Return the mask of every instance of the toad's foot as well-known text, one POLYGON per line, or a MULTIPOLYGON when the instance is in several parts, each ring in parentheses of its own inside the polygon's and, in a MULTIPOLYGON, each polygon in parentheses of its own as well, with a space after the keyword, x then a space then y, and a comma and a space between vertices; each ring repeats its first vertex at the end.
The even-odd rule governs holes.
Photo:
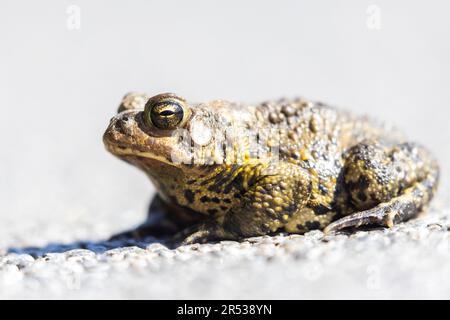
POLYGON ((363 226, 375 226, 392 227, 394 224, 394 220, 395 212, 391 211, 391 209, 387 207, 381 208, 377 207, 372 209, 352 214, 348 216, 342 218, 330 224, 324 229, 324 233, 328 234, 339 231, 343 229, 352 227, 357 228, 363 226))
POLYGON ((217 241, 224 240, 238 240, 240 237, 224 229, 222 225, 218 224, 214 219, 211 219, 206 222, 195 225, 187 228, 178 233, 171 239, 171 243, 175 246, 184 245, 188 245, 196 243, 204 243, 217 241))

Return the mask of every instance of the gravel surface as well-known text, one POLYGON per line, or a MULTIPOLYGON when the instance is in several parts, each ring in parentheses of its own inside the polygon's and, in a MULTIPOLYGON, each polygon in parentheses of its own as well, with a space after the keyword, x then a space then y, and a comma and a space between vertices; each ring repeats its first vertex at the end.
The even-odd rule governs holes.
MULTIPOLYGON (((171 250, 154 238, 141 242, 77 241, 66 244, 52 244, 39 247, 1 247, 0 252, 0 298, 7 298, 197 298, 201 299, 216 298, 395 298, 450 298, 450 283, 447 279, 450 268, 450 210, 435 209, 441 205, 438 200, 427 216, 390 228, 327 236, 318 230, 302 235, 284 235, 252 238, 241 242, 228 241, 212 244, 184 246, 171 250)), ((36 233, 29 229, 13 237, 15 243, 37 241, 46 232, 53 232, 59 222, 36 233)))

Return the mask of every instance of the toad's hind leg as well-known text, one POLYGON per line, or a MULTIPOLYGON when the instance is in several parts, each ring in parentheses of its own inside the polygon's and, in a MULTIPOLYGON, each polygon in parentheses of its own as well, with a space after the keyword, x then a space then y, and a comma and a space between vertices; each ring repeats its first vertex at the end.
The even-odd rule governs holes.
POLYGON ((405 143, 390 147, 375 142, 367 141, 357 145, 349 150, 344 171, 344 186, 347 196, 347 201, 340 204, 347 207, 342 209, 340 213, 348 215, 330 224, 324 230, 325 234, 350 227, 357 227, 365 225, 374 225, 390 227, 397 223, 416 217, 431 200, 437 187, 439 176, 439 169, 437 163, 427 150, 415 144, 405 143), (351 208, 350 213, 347 208, 351 208))

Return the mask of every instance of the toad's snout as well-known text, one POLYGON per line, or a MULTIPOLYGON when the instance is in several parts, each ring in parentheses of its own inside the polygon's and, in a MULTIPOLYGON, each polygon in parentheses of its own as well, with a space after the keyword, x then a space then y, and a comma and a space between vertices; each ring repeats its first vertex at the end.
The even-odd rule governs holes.
POLYGON ((114 128, 114 129, 117 133, 125 135, 129 135, 132 134, 132 124, 129 117, 130 116, 124 115, 120 117, 116 117, 111 120, 111 124, 114 128))
POLYGON ((135 119, 136 115, 136 112, 130 111, 128 112, 123 112, 113 117, 110 121, 110 123, 103 136, 103 140, 106 146, 119 146, 126 147, 131 145, 136 137, 137 132, 137 124, 135 119))

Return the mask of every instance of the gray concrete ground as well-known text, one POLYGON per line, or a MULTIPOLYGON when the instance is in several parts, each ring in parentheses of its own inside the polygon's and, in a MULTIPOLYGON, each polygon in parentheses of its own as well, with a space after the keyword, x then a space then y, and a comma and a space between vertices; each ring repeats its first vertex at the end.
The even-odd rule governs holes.
MULTIPOLYGON (((383 299, 428 298, 450 298, 450 283, 447 279, 450 266, 450 211, 435 207, 443 205, 438 200, 427 216, 391 228, 326 236, 319 230, 302 235, 285 235, 252 238, 241 242, 223 241, 219 243, 184 246, 171 250, 154 238, 143 241, 76 241, 66 244, 56 243, 40 247, 26 247, 25 243, 32 243, 54 231, 55 225, 44 227, 46 221, 41 221, 41 226, 17 236, 10 243, 16 246, 2 246, 0 257, 0 298, 113 298, 192 299, 241 298, 272 299, 323 298, 379 298, 383 299)), ((89 234, 93 230, 84 230, 83 224, 76 224, 76 233, 89 234)))
POLYGON ((310 1, 186 1, 166 0, 122 2, 77 0, 73 1, 48 0, 44 3, 30 0, 6 1, 0 3, 0 138, 0 298, 417 298, 450 298, 449 204, 450 176, 449 125, 450 41, 449 1, 437 0, 430 4, 421 1, 353 0, 344 2, 332 0, 310 1), (286 96, 302 96, 323 101, 395 124, 414 140, 427 146, 438 158, 442 168, 440 195, 427 216, 391 229, 325 237, 318 231, 301 236, 284 236, 188 247, 171 250, 150 240, 142 243, 104 242, 112 234, 126 230, 143 221, 154 190, 143 174, 114 158, 104 150, 101 137, 123 94, 131 90, 149 93, 175 92, 190 101, 225 99, 251 102, 286 96))

